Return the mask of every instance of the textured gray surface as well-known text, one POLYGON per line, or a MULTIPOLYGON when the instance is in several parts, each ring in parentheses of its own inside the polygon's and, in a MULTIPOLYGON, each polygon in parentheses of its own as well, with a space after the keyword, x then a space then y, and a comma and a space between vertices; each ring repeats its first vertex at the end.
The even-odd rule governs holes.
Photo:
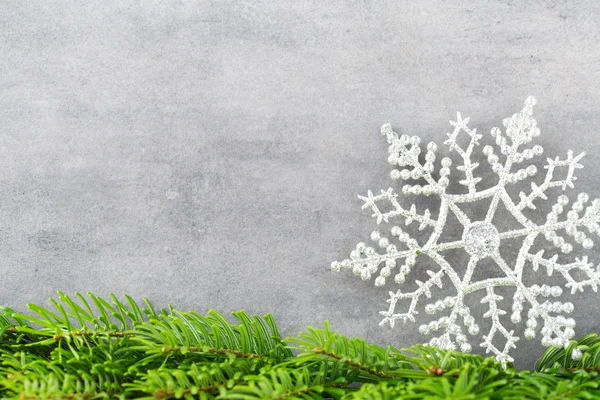
MULTIPOLYGON (((577 187, 598 198, 600 189, 595 173, 600 165, 600 50, 599 2, 541 1, 530 7, 517 2, 473 2, 317 1, 183 1, 88 1, 2 1, 0 8, 0 250, 2 265, 0 303, 23 309, 25 302, 44 302, 58 290, 125 293, 186 309, 231 311, 243 308, 255 313, 274 312, 286 336, 328 318, 344 334, 364 336, 375 342, 406 346, 422 341, 414 324, 380 329, 378 311, 385 308, 386 292, 347 274, 334 274, 328 270, 329 261, 345 258, 357 241, 367 237, 374 226, 355 195, 390 186, 385 142, 378 134, 379 125, 389 121, 402 133, 418 134, 441 144, 457 109, 489 139, 489 129, 520 109, 526 96, 533 93, 540 101, 536 113, 547 155, 564 155, 566 148, 589 151, 577 187)), ((597 294, 573 295, 578 335, 600 330, 597 294)), ((530 367, 542 348, 535 342, 520 342, 517 366, 530 367)), ((592 260, 600 261, 598 250, 592 250, 592 260)))

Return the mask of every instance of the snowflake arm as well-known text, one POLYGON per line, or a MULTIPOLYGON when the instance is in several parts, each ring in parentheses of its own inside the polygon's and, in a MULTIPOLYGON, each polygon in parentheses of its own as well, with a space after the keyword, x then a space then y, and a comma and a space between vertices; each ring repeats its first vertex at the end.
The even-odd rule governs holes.
POLYGON ((537 300, 538 295, 548 296, 557 293, 550 290, 542 291, 538 285, 534 285, 530 287, 525 286, 517 277, 498 253, 493 259, 506 275, 508 277, 513 280, 517 289, 518 296, 523 296, 519 301, 528 301, 530 308, 528 314, 527 328, 531 331, 526 333, 526 338, 530 339, 534 337, 537 324, 537 319, 541 317, 544 323, 542 344, 546 346, 555 345, 564 347, 568 346, 570 339, 575 335, 571 325, 573 321, 566 319, 561 315, 555 317, 550 315, 550 312, 559 313, 570 313, 573 309, 572 303, 565 303, 557 302, 553 303, 545 302, 541 305, 537 300), (555 335, 554 340, 551 335, 555 335), (564 326, 565 330, 561 330, 564 326))
POLYGON ((520 339, 515 336, 513 330, 509 331, 504 327, 500 321, 499 316, 506 314, 506 311, 498 308, 497 301, 500 301, 504 298, 494 293, 494 285, 491 284, 486 287, 487 294, 481 301, 481 303, 489 303, 489 310, 482 316, 485 318, 491 318, 492 322, 492 326, 488 334, 483 337, 485 341, 480 345, 485 348, 487 353, 492 352, 496 357, 498 361, 502 363, 503 367, 506 368, 506 362, 514 362, 514 359, 508 355, 509 350, 516 347, 515 343, 520 339), (506 342, 503 350, 501 351, 493 344, 493 340, 496 333, 500 333, 506 340, 506 342))
POLYGON ((447 164, 449 159, 442 160, 442 168, 440 171, 441 178, 437 182, 431 175, 435 168, 434 164, 436 157, 437 146, 434 142, 430 142, 427 147, 427 152, 425 156, 425 163, 421 163, 419 156, 422 151, 420 144, 420 138, 417 136, 410 137, 404 134, 400 136, 393 130, 390 124, 384 124, 381 129, 382 136, 385 136, 389 144, 388 153, 389 153, 388 162, 395 166, 404 167, 404 169, 393 169, 390 174, 391 178, 395 180, 418 180, 423 179, 428 183, 425 185, 404 185, 403 190, 403 194, 430 195, 434 194, 439 195, 444 193, 449 181, 447 176, 450 172, 447 164))
POLYGON ((458 276, 450 266, 439 254, 436 253, 431 256, 452 273, 449 275, 457 291, 457 296, 451 297, 446 297, 443 301, 439 300, 434 303, 425 305, 425 311, 429 314, 435 314, 447 308, 451 308, 450 315, 441 317, 425 325, 421 325, 419 329, 420 333, 427 335, 440 329, 444 329, 444 333, 437 337, 432 338, 429 343, 430 345, 445 349, 456 350, 454 339, 459 345, 461 351, 467 352, 471 352, 471 347, 462 331, 461 326, 455 322, 459 316, 463 316, 463 322, 469 333, 473 335, 479 333, 479 328, 470 312, 469 308, 464 305, 464 297, 466 293, 465 287, 468 285, 477 263, 478 257, 472 257, 469 262, 465 275, 462 281, 459 280, 458 276))
POLYGON ((419 224, 419 230, 423 230, 428 226, 435 226, 437 222, 430 218, 431 214, 427 208, 422 216, 416 213, 416 204, 413 204, 409 210, 403 209, 397 200, 397 195, 391 187, 386 191, 381 190, 381 194, 374 196, 372 192, 368 191, 367 196, 357 196, 365 202, 362 207, 363 209, 370 208, 373 212, 372 216, 376 218, 378 224, 383 221, 387 223, 392 217, 401 216, 405 217, 405 221, 406 225, 410 225, 413 221, 417 221, 419 224), (392 210, 384 213, 381 212, 377 204, 377 203, 382 201, 388 201, 393 208, 392 210))
POLYGON ((382 311, 379 313, 385 317, 380 323, 381 326, 388 322, 392 328, 395 324, 395 320, 401 319, 404 323, 408 320, 415 322, 414 316, 417 314, 416 307, 422 295, 424 295, 428 298, 431 297, 431 287, 435 285, 442 289, 442 284, 441 279, 444 275, 444 270, 442 269, 435 273, 429 270, 426 272, 430 277, 426 282, 416 281, 416 282, 419 287, 415 291, 408 293, 403 293, 400 289, 395 293, 390 291, 390 299, 386 301, 390 304, 388 311, 382 311), (408 311, 404 313, 394 313, 397 302, 402 299, 410 299, 411 301, 408 311))
POLYGON ((443 143, 449 146, 450 151, 455 151, 460 155, 463 160, 463 165, 457 167, 458 170, 464 172, 466 176, 465 180, 458 181, 462 185, 467 186, 471 194, 476 192, 476 184, 480 182, 482 178, 480 177, 474 177, 473 172, 479 165, 479 163, 471 163, 471 155, 473 150, 476 145, 479 145, 479 141, 482 137, 482 135, 476 133, 476 129, 471 130, 467 126, 469 118, 463 119, 459 111, 457 114, 457 121, 450 121, 450 124, 455 127, 454 131, 451 133, 447 133, 448 139, 443 143), (462 149, 457 142, 457 138, 461 130, 470 136, 470 141, 466 149, 462 149))
POLYGON ((573 152, 569 150, 568 152, 567 159, 561 160, 557 157, 554 159, 548 159, 548 164, 544 168, 547 170, 546 177, 543 184, 538 187, 533 181, 531 184, 531 191, 529 195, 527 195, 522 191, 519 196, 521 200, 517 207, 520 211, 525 208, 536 209, 533 201, 538 198, 542 198, 544 201, 548 199, 544 192, 547 190, 554 187, 562 187, 563 191, 567 187, 574 188, 573 181, 577 179, 574 175, 575 169, 584 167, 579 162, 585 155, 585 151, 573 158, 573 152), (557 167, 564 167, 568 167, 567 177, 562 180, 553 180, 553 175, 557 167))
POLYGON ((594 265, 588 262, 588 257, 586 256, 580 259, 576 258, 575 262, 566 264, 557 263, 558 255, 555 255, 548 259, 543 259, 544 250, 540 250, 536 255, 527 254, 527 260, 532 262, 534 272, 538 270, 539 266, 545 266, 548 276, 552 276, 553 272, 555 271, 563 275, 567 283, 565 286, 571 289, 571 293, 573 294, 579 291, 583 292, 585 286, 591 286, 595 293, 597 292, 598 284, 600 284, 600 270, 591 268, 594 265), (572 270, 580 270, 589 278, 582 281, 576 281, 569 272, 572 270))

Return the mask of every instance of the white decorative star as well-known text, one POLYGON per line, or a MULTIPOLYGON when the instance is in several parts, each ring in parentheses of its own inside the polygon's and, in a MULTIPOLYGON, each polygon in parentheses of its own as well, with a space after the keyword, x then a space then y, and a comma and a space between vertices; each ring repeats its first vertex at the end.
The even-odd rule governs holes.
POLYGON ((535 272, 542 265, 549 276, 556 272, 563 276, 572 294, 589 286, 596 292, 600 281, 600 268, 593 269, 586 256, 571 263, 559 263, 557 254, 545 258, 543 250, 533 254, 530 249, 541 234, 565 255, 573 251, 572 241, 589 250, 594 243, 582 229, 594 235, 600 232, 600 199, 589 204, 589 195, 581 192, 563 220, 558 221, 570 200, 562 194, 542 224, 535 223, 522 213, 524 208, 536 210, 534 202, 539 199, 546 200, 548 188, 574 188, 575 170, 581 168, 582 153, 576 156, 569 149, 566 159, 547 158, 545 181, 538 185, 532 182, 530 193, 519 193, 519 201, 515 203, 505 187, 537 175, 537 168, 532 165, 513 171, 514 167, 543 153, 542 146, 521 149, 541 133, 531 115, 535 99, 529 96, 522 111, 503 121, 505 132, 495 127, 491 133, 501 154, 497 154, 492 146, 485 146, 482 151, 499 180, 495 186, 481 191, 476 188, 481 179, 473 174, 480 164, 471 161, 471 157, 482 136, 466 126, 470 120, 457 113, 457 120, 449 123, 455 128, 444 143, 462 159, 462 165, 455 168, 466 176, 458 182, 466 187, 467 193, 457 194, 448 193, 452 161, 447 157, 441 160, 441 167, 434 178, 437 145, 432 142, 428 144, 423 163, 419 158, 422 151, 419 137, 398 136, 387 123, 381 130, 389 144, 389 163, 402 168, 391 170, 392 179, 417 180, 419 184, 402 186, 403 195, 437 195, 441 201, 437 219, 432 219, 429 209, 419 213, 415 204, 406 210, 397 201, 398 194, 391 188, 375 196, 370 190, 366 196, 358 196, 364 202, 363 209, 371 209, 378 223, 387 222, 396 217, 404 218, 406 226, 417 221, 420 230, 434 228, 422 245, 398 226, 391 227, 391 236, 400 241, 401 250, 376 230, 370 237, 383 251, 381 255, 372 247, 360 242, 347 260, 331 263, 332 270, 350 269, 364 280, 368 280, 379 271, 374 285, 383 287, 395 269, 394 283, 402 284, 420 257, 428 257, 441 267, 438 271, 427 271, 428 281, 415 281, 418 288, 411 292, 390 292, 389 309, 380 313, 384 318, 380 324, 388 323, 393 327, 396 320, 415 322, 416 309, 423 296, 430 299, 433 285, 442 288, 442 278, 448 278, 456 290, 456 295, 425 305, 425 312, 435 315, 447 309, 449 314, 420 327, 419 331, 424 334, 442 331, 440 335, 430 340, 429 344, 442 348, 472 351, 459 319, 470 335, 478 335, 479 327, 465 303, 465 297, 475 291, 486 290, 486 295, 481 302, 487 304, 488 310, 483 317, 491 319, 492 324, 481 345, 504 365, 512 360, 509 351, 519 339, 512 330, 508 331, 498 317, 507 313, 497 304, 504 299, 493 290, 501 285, 515 287, 510 321, 515 324, 521 321, 523 309, 528 308, 524 337, 534 339, 538 330, 538 321, 542 320, 541 343, 546 346, 555 345, 566 347, 574 335, 575 320, 562 316, 574 310, 572 303, 543 301, 539 298, 559 297, 562 293, 562 287, 535 284, 528 286, 522 280, 523 269, 530 265, 535 272), (461 277, 442 255, 445 250, 463 248, 471 256, 465 274, 461 277), (500 202, 521 225, 511 231, 499 232, 492 222, 500 202), (483 221, 471 221, 459 205, 491 198, 491 204, 483 221), (472 276, 481 259, 491 259, 503 273, 503 277, 473 281, 472 276), (523 238, 515 265, 509 265, 499 253, 500 242, 510 238, 523 238), (450 213, 454 214, 463 226, 462 239, 454 241, 441 242, 441 234, 450 213), (457 141, 461 132, 468 135, 469 144, 464 149, 457 141), (493 343, 496 334, 504 336, 505 343, 501 350, 493 343), (555 179, 554 174, 558 168, 567 168, 565 179, 555 179), (409 302, 407 311, 398 313, 395 307, 404 300, 409 302), (586 277, 579 281, 570 273, 575 270, 586 277), (380 210, 381 202, 392 207, 387 213, 380 210), (398 260, 404 261, 398 269, 398 260))

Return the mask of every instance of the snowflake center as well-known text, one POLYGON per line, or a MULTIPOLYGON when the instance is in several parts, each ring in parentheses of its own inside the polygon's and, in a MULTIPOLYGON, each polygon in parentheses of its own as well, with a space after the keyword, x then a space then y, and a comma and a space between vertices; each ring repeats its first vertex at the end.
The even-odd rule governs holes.
POLYGON ((498 230, 492 223, 481 221, 472 224, 466 228, 463 236, 463 240, 465 244, 465 249, 470 255, 482 258, 495 254, 500 244, 500 236, 498 230))

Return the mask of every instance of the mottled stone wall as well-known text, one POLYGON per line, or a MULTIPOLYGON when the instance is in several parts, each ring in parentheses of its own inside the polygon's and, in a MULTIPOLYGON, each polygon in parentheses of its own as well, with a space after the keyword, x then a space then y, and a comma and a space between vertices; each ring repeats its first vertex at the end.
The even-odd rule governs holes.
MULTIPOLYGON (((418 134, 441 145, 451 127, 447 123, 459 109, 491 144, 489 129, 520 109, 527 94, 537 96, 536 117, 543 133, 539 140, 549 155, 565 155, 567 148, 588 151, 585 169, 579 172, 578 188, 599 197, 600 129, 600 5, 595 1, 540 1, 531 6, 517 1, 293 1, 6 1, 0 3, 0 216, 1 302, 23 310, 26 302, 43 302, 58 291, 130 294, 136 298, 147 297, 157 304, 227 312, 243 308, 253 313, 273 312, 286 336, 326 319, 342 332, 401 347, 424 341, 413 324, 390 329, 380 328, 378 311, 386 308, 387 292, 348 274, 333 274, 328 268, 331 261, 345 258, 358 240, 367 239, 374 226, 355 195, 395 185, 388 177, 386 144, 377 130, 388 121, 401 133, 418 134)), ((598 296, 591 292, 572 296, 580 335, 598 330, 598 296)), ((530 367, 542 350, 538 343, 520 343, 517 366, 530 367)), ((592 250, 591 259, 600 262, 598 250, 592 250)))

